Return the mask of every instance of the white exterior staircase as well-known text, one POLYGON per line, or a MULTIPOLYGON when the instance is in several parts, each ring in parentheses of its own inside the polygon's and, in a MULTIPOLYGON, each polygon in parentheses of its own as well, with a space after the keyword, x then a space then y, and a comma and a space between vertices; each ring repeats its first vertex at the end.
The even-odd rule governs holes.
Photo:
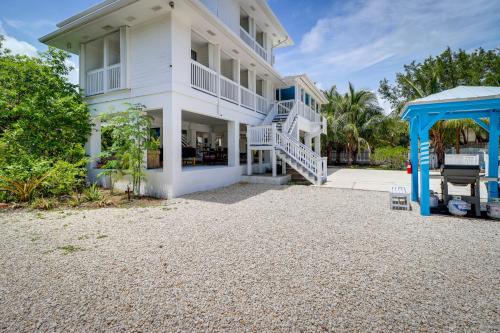
POLYGON ((248 140, 249 149, 271 149, 281 160, 285 162, 313 184, 320 185, 326 181, 327 173, 327 159, 315 152, 309 147, 301 143, 298 139, 298 118, 299 116, 296 104, 291 101, 276 102, 270 113, 263 122, 263 125, 249 127, 248 140))

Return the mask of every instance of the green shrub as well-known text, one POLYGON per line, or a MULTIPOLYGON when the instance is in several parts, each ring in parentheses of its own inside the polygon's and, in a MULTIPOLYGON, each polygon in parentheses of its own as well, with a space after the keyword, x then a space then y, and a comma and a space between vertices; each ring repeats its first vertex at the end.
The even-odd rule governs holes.
POLYGON ((68 195, 84 187, 86 172, 85 166, 86 160, 81 160, 80 162, 75 164, 64 161, 58 161, 53 165, 51 174, 44 182, 42 191, 48 196, 55 196, 68 195))
POLYGON ((375 163, 386 167, 390 169, 396 170, 400 170, 404 169, 405 163, 408 157, 408 148, 399 146, 395 147, 386 146, 384 147, 378 147, 371 155, 371 160, 375 163))
POLYGON ((34 199, 31 204, 31 207, 35 209, 44 210, 49 210, 54 208, 57 207, 58 203, 55 199, 51 198, 48 198, 41 197, 34 199))
POLYGON ((93 202, 102 200, 103 197, 101 192, 98 186, 95 183, 90 186, 91 187, 86 188, 84 192, 84 196, 85 200, 89 202, 93 202))
POLYGON ((61 160, 53 162, 49 160, 41 158, 36 158, 19 152, 17 160, 11 159, 8 164, 0 165, 0 190, 6 191, 14 200, 24 202, 28 201, 35 197, 52 197, 70 194, 74 191, 82 188, 85 181, 86 172, 85 167, 86 160, 84 159, 77 163, 71 163, 61 160))

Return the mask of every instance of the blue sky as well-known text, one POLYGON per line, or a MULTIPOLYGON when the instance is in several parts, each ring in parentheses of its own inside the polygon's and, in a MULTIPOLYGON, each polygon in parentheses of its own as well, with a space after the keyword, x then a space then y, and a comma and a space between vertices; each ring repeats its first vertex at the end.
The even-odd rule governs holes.
MULTIPOLYGON (((296 45, 278 50, 276 67, 283 75, 306 73, 324 90, 335 83, 342 92, 350 80, 357 87, 376 91, 380 80, 385 77, 392 79, 397 71, 401 71, 403 65, 413 60, 419 61, 430 55, 438 54, 448 46, 457 49, 473 50, 478 47, 489 49, 500 47, 500 0, 494 0, 331 0, 268 0, 271 6, 294 40, 296 45)), ((1 0, 0 5, 0 33, 7 36, 7 46, 16 52, 35 55, 37 49, 43 51, 46 47, 38 42, 39 37, 55 29, 56 23, 98 2, 98 0, 67 0, 63 1, 17 0, 1 0)), ((77 78, 76 71, 72 76, 73 81, 77 78)), ((72 62, 77 63, 76 57, 72 62)))

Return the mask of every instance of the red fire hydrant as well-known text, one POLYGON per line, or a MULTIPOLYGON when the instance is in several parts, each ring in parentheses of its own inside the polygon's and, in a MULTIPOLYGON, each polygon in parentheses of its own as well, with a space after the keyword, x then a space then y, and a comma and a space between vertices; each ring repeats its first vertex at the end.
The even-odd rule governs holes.
POLYGON ((412 174, 412 168, 411 161, 408 160, 406 163, 406 166, 407 174, 412 174))

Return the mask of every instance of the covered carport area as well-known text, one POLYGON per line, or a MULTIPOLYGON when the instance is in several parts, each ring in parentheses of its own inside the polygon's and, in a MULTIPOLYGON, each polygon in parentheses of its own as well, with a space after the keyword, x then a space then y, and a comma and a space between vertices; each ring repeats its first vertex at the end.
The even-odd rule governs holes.
POLYGON ((442 120, 465 119, 471 119, 489 133, 488 155, 489 153, 488 165, 489 175, 486 176, 489 181, 488 186, 488 200, 498 197, 498 161, 500 125, 500 87, 468 86, 461 86, 406 103, 401 116, 410 123, 410 158, 414 171, 420 163, 420 192, 419 188, 419 172, 412 172, 411 181, 412 201, 420 201, 421 215, 430 215, 430 190, 429 157, 430 142, 429 137, 429 131, 436 122, 442 120))

